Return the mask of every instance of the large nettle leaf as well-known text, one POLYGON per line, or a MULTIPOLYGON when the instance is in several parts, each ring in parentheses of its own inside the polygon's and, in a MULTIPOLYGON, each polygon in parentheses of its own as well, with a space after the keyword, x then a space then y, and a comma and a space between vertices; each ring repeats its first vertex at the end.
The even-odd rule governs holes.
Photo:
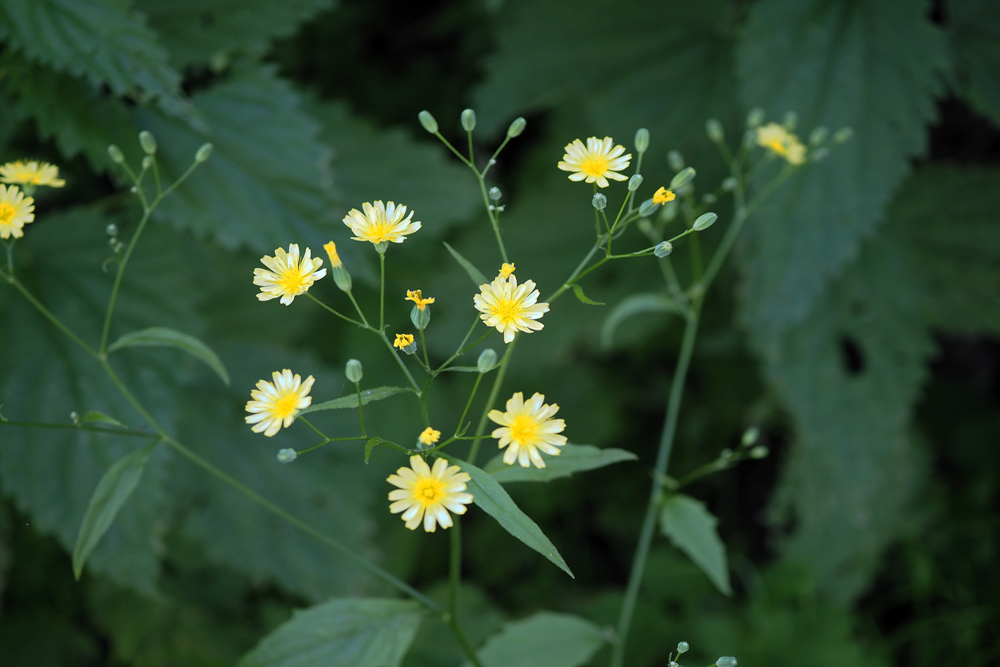
POLYGON ((959 91, 978 109, 989 116, 995 124, 1000 124, 1000 90, 996 84, 1000 76, 1000 17, 995 3, 990 0, 949 0, 946 11, 949 45, 955 59, 955 75, 959 91))
POLYGON ((861 240, 872 232, 892 194, 907 173, 909 159, 925 150, 926 125, 934 116, 934 98, 939 92, 946 55, 942 33, 928 21, 926 2, 830 2, 826 0, 765 0, 754 4, 741 35, 738 61, 743 99, 747 106, 763 107, 774 120, 789 110, 798 113, 798 126, 806 133, 818 126, 854 128, 854 139, 832 150, 829 158, 794 175, 755 215, 748 226, 744 267, 746 274, 744 315, 757 346, 770 356, 778 353, 774 344, 783 329, 807 316, 823 285, 857 254, 861 240))
POLYGON ((586 663, 607 640, 601 629, 585 619, 567 614, 540 612, 526 619, 506 624, 498 634, 490 638, 477 653, 484 667, 578 667, 586 663))

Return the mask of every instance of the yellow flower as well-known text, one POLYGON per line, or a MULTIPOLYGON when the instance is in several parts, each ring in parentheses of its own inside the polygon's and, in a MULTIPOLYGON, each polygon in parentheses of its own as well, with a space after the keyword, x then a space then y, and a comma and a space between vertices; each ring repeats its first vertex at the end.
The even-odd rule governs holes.
POLYGON ((58 167, 45 162, 31 161, 27 162, 15 161, 0 166, 0 182, 33 186, 64 187, 65 181, 58 178, 58 167))
POLYGON ((505 279, 514 273, 515 269, 515 265, 511 263, 503 263, 499 275, 505 279))
POLYGON ((661 186, 654 194, 652 199, 654 204, 662 205, 675 199, 675 194, 671 191, 661 186))
POLYGON ((586 146, 578 139, 565 146, 566 153, 558 164, 560 170, 572 172, 569 177, 570 180, 579 181, 586 179, 586 183, 594 183, 603 188, 609 185, 608 178, 621 181, 626 180, 625 176, 615 172, 628 169, 632 154, 622 155, 626 149, 620 145, 612 147, 613 141, 609 136, 601 140, 595 137, 589 137, 586 146))
POLYGON ((323 246, 327 253, 331 264, 331 269, 342 266, 342 262, 337 252, 335 243, 331 241, 323 246))
POLYGON ((295 297, 304 293, 318 280, 326 275, 326 269, 319 269, 323 262, 320 258, 311 259, 311 250, 307 248, 300 262, 298 244, 290 244, 287 254, 282 248, 275 249, 275 257, 267 256, 261 258, 261 262, 271 271, 259 268, 254 270, 254 284, 260 286, 261 290, 257 297, 261 302, 280 297, 281 304, 290 305, 295 297))
POLYGON ((489 326, 504 334, 504 343, 512 342, 517 331, 528 332, 540 330, 544 327, 537 320, 549 310, 549 303, 536 303, 539 295, 534 282, 529 280, 518 286, 516 276, 512 275, 506 278, 501 274, 489 284, 480 285, 481 293, 474 296, 475 307, 482 313, 480 317, 489 326))
POLYGON ((801 143, 797 136, 775 122, 756 128, 756 140, 758 145, 769 149, 787 160, 790 164, 799 165, 804 162, 806 149, 801 143))
POLYGON ((284 369, 280 373, 276 371, 272 373, 273 383, 261 379, 257 384, 257 389, 251 391, 252 400, 246 404, 246 409, 251 415, 245 418, 246 423, 255 424, 251 429, 258 433, 263 431, 265 436, 272 437, 283 427, 287 427, 291 425, 299 411, 309 406, 313 399, 308 395, 314 382, 314 377, 310 376, 303 382, 298 374, 293 375, 289 369, 284 369))
POLYGON ((376 201, 373 205, 366 202, 362 205, 363 213, 355 209, 350 210, 343 220, 344 224, 351 228, 355 235, 352 239, 377 244, 386 242, 403 243, 405 235, 411 234, 421 228, 421 222, 411 222, 413 211, 406 215, 406 206, 402 205, 396 206, 391 200, 386 207, 382 201, 376 201))
POLYGON ((393 346, 401 350, 413 344, 414 342, 414 336, 410 334, 396 334, 395 339, 393 346))
POLYGON ((413 301, 419 310, 424 310, 426 306, 435 302, 435 299, 431 297, 426 298, 422 298, 422 290, 407 290, 407 295, 405 299, 413 301))
POLYGON ((0 185, 0 239, 6 239, 10 237, 19 238, 23 236, 23 226, 34 221, 34 201, 32 197, 27 197, 14 185, 8 186, 0 185))
POLYGON ((449 512, 460 515, 466 512, 468 504, 473 501, 472 495, 464 492, 471 477, 457 466, 448 466, 447 460, 439 458, 435 462, 432 470, 420 456, 410 456, 410 468, 400 467, 396 474, 388 476, 387 481, 399 489, 389 492, 388 499, 392 502, 389 509, 392 514, 403 512, 402 517, 407 528, 414 531, 423 521, 425 532, 434 532, 438 523, 443 528, 451 527, 453 523, 449 512))
POLYGON ((438 442, 441 434, 440 431, 434 429, 428 426, 418 437, 419 442, 425 445, 432 445, 438 442))
POLYGON ((523 401, 523 393, 517 392, 508 400, 505 413, 494 409, 488 415, 489 419, 502 426, 492 431, 492 437, 498 438, 500 450, 510 445, 504 456, 504 462, 511 466, 517 460, 522 467, 529 467, 529 462, 540 468, 547 467, 538 450, 551 455, 558 455, 562 452, 557 448, 567 443, 566 437, 558 434, 565 429, 564 419, 550 419, 559 409, 558 405, 543 405, 544 395, 536 393, 527 401, 523 401))

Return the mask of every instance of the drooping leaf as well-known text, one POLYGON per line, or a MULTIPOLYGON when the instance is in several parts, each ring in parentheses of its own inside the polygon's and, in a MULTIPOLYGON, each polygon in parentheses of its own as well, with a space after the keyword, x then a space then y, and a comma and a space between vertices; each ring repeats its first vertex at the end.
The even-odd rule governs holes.
POLYGON ((660 522, 661 528, 674 544, 695 562, 723 594, 728 595, 732 594, 725 548, 716 530, 717 519, 705 507, 703 503, 687 495, 678 493, 670 496, 663 502, 660 511, 660 522))
POLYGON ((297 612, 291 620, 280 626, 263 640, 239 662, 239 667, 398 667, 415 635, 423 614, 417 602, 368 598, 364 599, 337 599, 297 612))
POLYGON ((1000 95, 996 83, 1000 75, 1000 23, 995 4, 987 0, 950 0, 947 4, 947 21, 946 28, 949 39, 949 45, 955 61, 955 77, 959 85, 959 91, 979 110, 992 119, 995 124, 1000 125, 1000 95))
POLYGON ((601 306, 606 305, 605 303, 597 302, 587 297, 582 288, 579 284, 573 284, 573 291, 578 300, 588 305, 601 306))
POLYGON ((201 360, 213 370, 223 381, 227 386, 229 382, 229 375, 221 361, 215 353, 201 341, 193 336, 165 327, 151 327, 142 330, 131 332, 122 336, 108 347, 108 353, 128 347, 139 346, 149 346, 172 347, 182 350, 201 360))
MULTIPOLYGON (((299 411, 299 415, 320 411, 351 408, 358 408, 358 395, 355 393, 336 399, 312 405, 299 411)), ((361 391, 361 405, 365 405, 374 401, 380 401, 400 393, 408 392, 413 390, 401 387, 380 387, 361 391)))
POLYGON ((605 347, 611 347, 613 341, 614 333, 624 320, 632 316, 644 313, 672 313, 681 312, 676 302, 664 294, 654 293, 642 293, 631 295, 612 307, 601 328, 601 344, 605 347))
POLYGON ((123 428, 127 428, 127 426, 116 419, 112 417, 97 411, 89 411, 80 419, 81 423, 101 423, 123 428))
POLYGON ((540 612, 526 619, 506 624, 500 632, 489 639, 477 653, 484 667, 578 667, 585 664, 607 641, 605 634, 591 622, 574 615, 549 612, 540 612))
POLYGON ((480 270, 467 260, 456 250, 452 246, 445 242, 443 244, 448 251, 452 256, 462 267, 477 287, 490 282, 480 270))
POLYGON ((91 498, 78 535, 73 553, 73 566, 75 577, 79 580, 87 559, 111 525, 122 508, 137 486, 152 450, 148 447, 132 453, 115 463, 101 479, 91 498))
POLYGON ((560 456, 546 457, 546 467, 541 469, 533 467, 524 468, 519 465, 509 465, 503 462, 502 454, 495 457, 484 467, 484 471, 488 472, 500 483, 520 482, 545 482, 564 477, 568 477, 577 472, 592 470, 623 461, 638 460, 635 454, 624 450, 613 448, 600 448, 589 445, 578 445, 568 444, 560 447, 560 456))

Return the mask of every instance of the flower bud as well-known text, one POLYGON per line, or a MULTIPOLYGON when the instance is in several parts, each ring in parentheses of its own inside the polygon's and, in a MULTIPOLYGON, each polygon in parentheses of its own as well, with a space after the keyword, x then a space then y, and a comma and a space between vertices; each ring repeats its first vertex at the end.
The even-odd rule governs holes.
POLYGON ((332 268, 331 271, 332 276, 337 287, 344 292, 350 292, 352 289, 352 279, 350 274, 346 268, 342 264, 332 268))
POLYGON ((784 116, 782 125, 789 131, 794 131, 797 125, 798 117, 796 111, 788 111, 784 116))
POLYGON ((688 642, 684 641, 678 643, 676 650, 678 654, 682 654, 687 652, 690 648, 688 642))
POLYGON ((667 154, 667 158, 670 168, 676 172, 680 171, 685 167, 685 163, 682 154, 676 150, 672 150, 667 154))
POLYGON ((668 256, 672 253, 673 247, 671 243, 667 241, 663 241, 655 246, 654 251, 654 255, 659 258, 664 258, 668 256))
POLYGON ((489 197, 492 201, 496 202, 500 200, 502 196, 502 192, 499 188, 494 186, 490 189, 488 193, 489 197))
POLYGON ((524 130, 526 126, 526 121, 523 117, 519 117, 511 123, 506 134, 510 138, 514 138, 520 135, 524 130))
POLYGON ((141 163, 142 169, 147 170, 151 168, 153 164, 153 159, 149 154, 143 157, 141 163))
POLYGON ((280 449, 277 455, 278 462, 285 464, 292 462, 297 459, 297 454, 295 450, 290 448, 280 449))
POLYGON ((755 130, 747 130, 743 136, 743 146, 748 150, 753 148, 756 143, 756 134, 755 130))
POLYGON ((461 126, 468 132, 472 132, 476 125, 476 115, 473 109, 465 109, 461 115, 461 126))
POLYGON ((430 112, 424 110, 418 113, 418 118, 421 124, 426 131, 431 134, 436 134, 438 131, 438 124, 436 120, 430 112))
POLYGON ((593 196, 592 203, 594 208, 602 212, 606 207, 607 203, 607 197, 602 193, 597 193, 593 196))
POLYGON ((214 148, 213 144, 209 143, 205 143, 200 147, 196 153, 195 157, 195 161, 199 163, 203 163, 209 159, 212 153, 214 148))
POLYGON ((828 131, 826 127, 820 126, 812 131, 809 138, 809 143, 814 146, 817 146, 824 143, 828 136, 828 131))
POLYGON ((845 126, 836 131, 832 138, 833 143, 838 144, 846 142, 852 137, 854 132, 852 127, 848 126, 845 126))
POLYGON ((737 661, 735 657, 721 657, 715 663, 716 667, 737 667, 737 661))
POLYGON ((810 152, 810 160, 814 162, 818 162, 826 158, 829 154, 829 150, 825 147, 821 146, 810 152))
POLYGON ((107 225, 105 230, 108 236, 113 238, 118 236, 119 232, 119 228, 114 223, 107 225))
POLYGON ((479 373, 484 373, 488 372, 494 368, 497 362, 497 353, 492 349, 487 347, 480 355, 477 361, 477 366, 479 373))
POLYGON ((670 190, 676 191, 691 182, 696 175, 696 171, 690 167, 686 167, 674 176, 670 184, 670 190))
POLYGON ((749 453, 750 457, 754 459, 761 459, 766 458, 769 454, 769 447, 761 445, 752 448, 749 453))
POLYGON ((757 127, 763 122, 765 114, 764 110, 758 107, 753 109, 748 113, 746 122, 749 129, 754 129, 757 127))
POLYGON ((706 123, 706 132, 711 141, 718 143, 724 139, 724 131, 720 122, 716 119, 709 119, 706 123))
POLYGON ((70 417, 72 421, 75 425, 79 425, 80 423, 80 418, 79 414, 75 411, 70 412, 70 417))
POLYGON ((642 202, 639 208, 639 215, 642 217, 647 217, 651 215, 659 208, 659 205, 655 203, 652 198, 650 198, 642 202))
POLYGON ((750 427, 745 430, 741 438, 741 445, 745 447, 753 445, 758 441, 760 433, 758 427, 750 427))
POLYGON ((144 130, 139 133, 139 141, 143 151, 148 155, 154 155, 157 150, 157 144, 155 138, 149 131, 144 130))
POLYGON ((671 661, 668 663, 668 667, 682 667, 675 661, 671 661))
POLYGON ((639 174, 634 174, 630 179, 628 183, 628 188, 630 192, 635 192, 640 186, 644 178, 639 174))
POLYGON ((356 359, 349 359, 345 366, 345 375, 349 381, 355 384, 359 383, 363 377, 363 368, 361 362, 356 359))
POLYGON ((702 200, 704 203, 711 204, 717 202, 717 196, 713 193, 707 193, 703 195, 702 200))
POLYGON ((125 161, 125 157, 120 148, 113 144, 108 146, 107 150, 110 158, 114 163, 119 164, 123 163, 125 161))
POLYGON ((402 348, 403 352, 408 355, 415 355, 417 348, 416 342, 414 342, 402 348))
POLYGON ((424 331, 429 323, 431 318, 429 305, 422 308, 415 305, 411 310, 410 319, 416 329, 424 331))
POLYGON ((694 222, 693 229, 700 232, 708 228, 715 223, 718 217, 714 212, 708 212, 698 217, 694 222))
POLYGON ((650 136, 647 128, 639 128, 635 134, 634 143, 636 150, 640 154, 645 152, 648 148, 650 136))
POLYGON ((737 185, 737 179, 733 177, 728 177, 723 180, 721 184, 722 190, 727 192, 731 191, 735 189, 737 185))

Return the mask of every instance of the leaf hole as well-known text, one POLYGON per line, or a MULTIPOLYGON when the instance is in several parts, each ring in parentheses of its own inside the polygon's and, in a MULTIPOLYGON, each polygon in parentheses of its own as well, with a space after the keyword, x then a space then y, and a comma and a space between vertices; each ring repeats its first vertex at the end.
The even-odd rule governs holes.
POLYGON ((853 376, 859 375, 865 370, 866 362, 862 348, 856 340, 850 336, 842 335, 838 341, 843 369, 848 375, 853 376))

